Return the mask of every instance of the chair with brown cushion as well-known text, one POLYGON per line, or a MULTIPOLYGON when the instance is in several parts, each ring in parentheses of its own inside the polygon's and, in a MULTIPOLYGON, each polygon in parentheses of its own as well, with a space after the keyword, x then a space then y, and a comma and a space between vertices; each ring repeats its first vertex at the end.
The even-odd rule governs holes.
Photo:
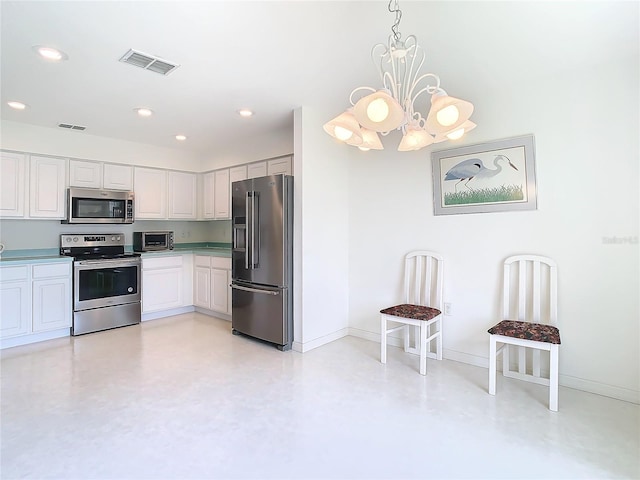
POLYGON ((404 303, 381 310, 381 363, 385 364, 387 355, 387 336, 394 331, 402 330, 404 350, 409 353, 415 353, 420 355, 419 373, 426 376, 426 357, 442 360, 442 296, 443 258, 434 252, 426 251, 412 251, 405 256, 404 284, 404 303), (411 341, 410 326, 414 331, 414 346, 410 345, 411 341), (388 329, 388 323, 401 324, 388 329), (430 348, 435 342, 435 352, 430 348))
POLYGON ((490 328, 489 377, 489 394, 496 395, 496 378, 497 356, 502 353, 504 376, 549 386, 549 410, 558 411, 558 393, 560 332, 557 326, 557 265, 551 258, 533 255, 519 255, 507 258, 504 263, 503 272, 503 302, 502 321, 490 328), (541 351, 549 351, 549 377, 541 375, 541 351), (511 370, 510 346, 517 346, 518 356, 513 360, 517 370, 511 370), (503 345, 498 348, 498 342, 503 345))

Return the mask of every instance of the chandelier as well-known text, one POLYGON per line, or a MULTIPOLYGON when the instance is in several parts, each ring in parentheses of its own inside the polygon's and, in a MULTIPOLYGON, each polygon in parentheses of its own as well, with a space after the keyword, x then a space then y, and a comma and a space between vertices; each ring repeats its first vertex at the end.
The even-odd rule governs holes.
POLYGON ((380 43, 373 46, 371 53, 372 60, 377 67, 382 81, 382 88, 377 90, 367 86, 358 87, 351 92, 350 99, 351 107, 345 112, 328 122, 323 127, 328 134, 337 139, 362 150, 383 149, 378 133, 384 136, 395 130, 400 130, 403 134, 397 151, 410 151, 417 150, 432 144, 460 138, 477 125, 469 120, 474 106, 469 102, 449 96, 440 86, 440 78, 432 73, 419 74, 425 60, 425 52, 418 44, 415 35, 409 35, 404 42, 398 28, 402 15, 397 0, 390 0, 388 10, 396 14, 387 45, 380 43), (417 99, 424 93, 430 95, 430 108, 425 118, 416 108, 417 99))

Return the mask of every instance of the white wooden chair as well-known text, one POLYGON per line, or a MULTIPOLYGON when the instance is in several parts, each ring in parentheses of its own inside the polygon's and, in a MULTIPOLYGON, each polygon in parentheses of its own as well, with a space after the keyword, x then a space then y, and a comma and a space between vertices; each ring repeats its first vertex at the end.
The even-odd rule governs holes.
POLYGON ((497 356, 502 353, 504 376, 523 380, 549 386, 549 410, 558 411, 558 393, 560 332, 557 326, 557 265, 551 258, 533 255, 519 255, 507 258, 504 263, 503 280, 503 304, 502 321, 488 330, 490 337, 489 366, 489 394, 496 395, 496 368, 497 356), (549 377, 541 376, 541 351, 549 351, 549 377), (511 370, 510 357, 510 345, 518 346, 518 354, 515 362, 517 370, 511 370), (531 365, 527 365, 527 359, 531 360, 531 365), (498 342, 503 345, 498 348, 498 342))
POLYGON ((398 329, 403 331, 404 351, 420 355, 420 374, 426 375, 426 357, 442 360, 442 296, 443 258, 434 252, 426 251, 414 251, 407 254, 405 258, 404 285, 404 303, 381 310, 381 363, 386 364, 387 336, 398 329), (413 327, 413 334, 414 346, 410 345, 411 341, 409 327, 413 327), (402 324, 388 329, 389 322, 402 324), (431 351, 431 345, 435 341, 435 352, 431 351))

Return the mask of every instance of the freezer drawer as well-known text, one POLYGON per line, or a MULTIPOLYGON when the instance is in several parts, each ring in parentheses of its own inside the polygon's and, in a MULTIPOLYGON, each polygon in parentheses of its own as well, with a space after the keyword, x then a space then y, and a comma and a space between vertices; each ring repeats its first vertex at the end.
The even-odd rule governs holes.
POLYGON ((290 310, 288 298, 289 292, 287 288, 267 287, 234 283, 232 285, 232 327, 234 331, 276 344, 282 350, 290 350, 293 338, 292 317, 290 310))

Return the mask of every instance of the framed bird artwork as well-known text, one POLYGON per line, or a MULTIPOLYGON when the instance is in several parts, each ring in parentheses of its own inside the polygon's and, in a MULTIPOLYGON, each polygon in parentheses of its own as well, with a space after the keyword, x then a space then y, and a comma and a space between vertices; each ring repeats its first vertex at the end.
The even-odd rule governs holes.
POLYGON ((469 145, 447 150, 431 152, 434 187, 434 215, 441 215, 496 212, 518 210, 535 210, 537 206, 537 199, 535 165, 535 148, 533 135, 525 135, 481 144, 469 145))

